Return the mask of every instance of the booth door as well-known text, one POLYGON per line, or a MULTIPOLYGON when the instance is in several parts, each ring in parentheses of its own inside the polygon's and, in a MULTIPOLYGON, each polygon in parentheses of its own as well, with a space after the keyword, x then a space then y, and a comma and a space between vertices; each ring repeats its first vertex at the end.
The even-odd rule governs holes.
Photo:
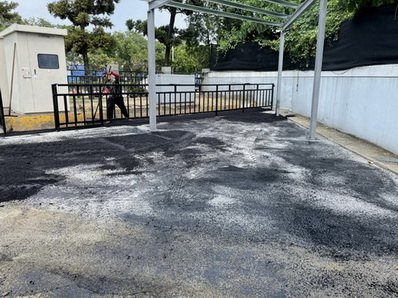
POLYGON ((64 58, 65 56, 63 38, 54 35, 40 34, 33 34, 29 36, 29 50, 31 65, 32 84, 33 90, 33 96, 35 104, 35 108, 37 112, 53 112, 52 92, 51 85, 57 83, 66 83, 66 71, 65 67, 60 67, 65 65, 65 61, 60 61, 60 57, 64 58))

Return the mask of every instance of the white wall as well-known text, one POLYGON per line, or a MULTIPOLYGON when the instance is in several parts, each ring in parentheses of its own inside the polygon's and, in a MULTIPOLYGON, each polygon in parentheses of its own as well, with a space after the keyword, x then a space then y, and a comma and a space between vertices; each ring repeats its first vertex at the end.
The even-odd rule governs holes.
MULTIPOLYGON (((176 89, 178 93, 179 92, 187 92, 195 93, 195 76, 193 75, 164 74, 156 74, 156 85, 162 84, 167 85, 169 84, 171 86, 156 86, 156 92, 159 93, 166 92, 166 94, 160 94, 160 103, 168 103, 181 100, 181 96, 177 95, 177 96, 173 93, 176 89), (172 84, 179 85, 187 85, 185 86, 177 86, 177 90, 172 84)), ((190 98, 188 97, 184 97, 183 95, 184 101, 190 98)), ((194 96, 192 96, 192 101, 194 101, 194 96)))
MULTIPOLYGON (((398 155, 398 65, 384 65, 361 67, 345 71, 323 72, 322 76, 318 117, 319 121, 329 126, 376 144, 398 155)), ((281 107, 309 117, 311 113, 311 108, 313 81, 313 72, 291 71, 285 71, 283 75, 281 101, 281 107)), ((267 82, 277 84, 277 72, 212 72, 205 76, 204 84, 223 83, 263 83, 267 82)))

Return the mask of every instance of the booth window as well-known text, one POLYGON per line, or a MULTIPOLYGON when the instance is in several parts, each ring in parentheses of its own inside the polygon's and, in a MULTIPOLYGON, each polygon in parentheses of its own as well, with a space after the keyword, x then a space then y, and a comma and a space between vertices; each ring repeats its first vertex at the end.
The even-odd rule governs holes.
POLYGON ((38 54, 38 62, 39 68, 44 69, 59 69, 59 64, 58 55, 52 54, 38 54))

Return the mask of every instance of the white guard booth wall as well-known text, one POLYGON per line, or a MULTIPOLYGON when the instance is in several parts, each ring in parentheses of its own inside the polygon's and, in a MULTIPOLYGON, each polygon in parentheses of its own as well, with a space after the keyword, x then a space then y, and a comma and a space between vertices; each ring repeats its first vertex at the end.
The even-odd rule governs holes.
POLYGON ((1 36, 0 39, 0 88, 2 95, 3 101, 3 105, 4 107, 8 107, 8 102, 6 102, 5 98, 9 98, 9 92, 8 88, 9 86, 7 82, 8 75, 7 74, 6 60, 5 56, 4 47, 4 40, 1 36))
MULTIPOLYGON (((0 62, 5 62, 5 65, 0 66, 1 75, 0 78, 0 87, 2 87, 3 102, 5 107, 9 107, 11 102, 11 110, 16 113, 34 113, 53 112, 53 105, 51 85, 55 83, 62 84, 67 84, 67 74, 64 42, 64 38, 67 34, 67 30, 14 24, 9 27, 0 33, 0 62)), ((59 105, 59 110, 65 110, 64 104, 60 100, 59 105)))

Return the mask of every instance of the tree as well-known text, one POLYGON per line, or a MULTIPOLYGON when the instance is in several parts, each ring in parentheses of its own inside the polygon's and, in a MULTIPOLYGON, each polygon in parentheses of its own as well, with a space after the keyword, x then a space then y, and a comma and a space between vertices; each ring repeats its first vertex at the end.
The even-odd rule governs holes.
MULTIPOLYGON (((128 31, 123 33, 121 32, 116 32, 112 35, 116 41, 114 51, 111 52, 115 60, 119 65, 122 70, 143 72, 147 70, 148 55, 147 48, 147 40, 140 34, 136 32, 128 31)), ((156 62, 160 64, 164 56, 165 46, 156 41, 155 48, 156 62)))
MULTIPOLYGON (((251 41, 265 46, 269 46, 275 50, 279 50, 279 31, 274 27, 252 22, 233 22, 221 19, 222 24, 219 24, 217 33, 219 50, 224 51, 233 48, 239 43, 251 41)), ((293 61, 308 64, 310 59, 315 55, 317 34, 318 16, 319 4, 317 2, 292 25, 285 36, 285 50, 293 61)), ((343 21, 351 17, 353 13, 349 11, 344 6, 340 5, 339 0, 330 0, 328 3, 328 13, 326 23, 326 38, 332 40, 337 38, 340 25, 343 21)), ((291 8, 285 8, 257 0, 249 0, 247 4, 286 14, 292 13, 291 8)), ((269 21, 281 21, 270 16, 269 21)), ((292 2, 301 3, 297 0, 292 2)))
POLYGON ((60 27, 60 26, 52 24, 52 23, 43 18, 36 18, 32 17, 27 19, 22 19, 21 23, 25 25, 37 26, 44 27, 52 28, 56 28, 60 27))
POLYGON ((92 50, 88 53, 91 63, 90 65, 92 70, 101 70, 106 68, 106 66, 115 62, 113 58, 111 57, 101 49, 95 49, 97 50, 92 50))
MULTIPOLYGON (((181 44, 183 40, 180 35, 184 33, 184 30, 176 28, 175 25, 176 16, 179 14, 183 14, 187 16, 191 15, 193 12, 189 10, 182 9, 169 6, 165 6, 159 9, 162 10, 167 10, 170 14, 169 24, 161 27, 155 28, 155 38, 161 43, 165 45, 165 55, 163 65, 166 66, 171 66, 171 49, 181 44)), ((126 23, 128 29, 143 33, 145 35, 147 35, 146 21, 137 20, 139 21, 128 20, 126 23)), ((183 3, 189 4, 198 5, 203 5, 203 0, 188 0, 183 3)))
POLYGON ((174 51, 174 58, 172 62, 172 65, 174 72, 181 73, 195 73, 199 72, 203 68, 208 67, 209 63, 209 47, 203 45, 193 46, 188 46, 188 44, 184 42, 184 43, 176 47, 174 51))
MULTIPOLYGON (((289 54, 292 61, 300 64, 304 67, 308 66, 312 57, 315 57, 318 29, 319 3, 317 2, 304 14, 294 23, 287 33, 285 39, 286 52, 289 54)), ((349 11, 346 7, 339 4, 339 0, 330 0, 328 3, 328 11, 326 21, 326 26, 325 39, 329 42, 338 39, 338 35, 341 23, 353 17, 353 12, 349 11)), ((279 49, 279 41, 277 40, 263 42, 275 49, 279 49)))
POLYGON ((47 5, 49 12, 54 16, 71 21, 72 25, 69 30, 68 35, 65 40, 66 49, 68 52, 72 50, 81 55, 85 66, 86 71, 90 68, 88 52, 92 49, 96 49, 106 47, 111 47, 114 43, 112 36, 104 31, 104 28, 112 28, 113 25, 108 16, 113 14, 116 5, 120 0, 58 0, 47 5), (92 24, 93 28, 90 32, 86 28, 92 24))
POLYGON ((200 44, 209 46, 216 41, 216 31, 217 26, 220 22, 216 20, 220 18, 214 15, 204 14, 194 12, 186 18, 186 20, 188 25, 187 29, 181 33, 181 38, 186 41, 189 46, 195 45, 196 46, 200 44))
MULTIPOLYGON (((275 50, 279 50, 279 33, 275 28, 257 23, 243 22, 219 18, 212 24, 215 28, 218 46, 219 50, 224 51, 233 48, 239 43, 250 41, 256 42, 261 45, 271 46, 275 50)), ((310 9, 299 18, 295 22, 290 28, 285 36, 285 50, 293 61, 302 64, 305 66, 309 63, 310 59, 315 56, 317 35, 319 4, 318 0, 310 9)), ((396 3, 396 0, 329 0, 327 4, 328 6, 328 11, 326 23, 326 40, 330 41, 338 39, 339 28, 344 21, 354 17, 359 14, 365 8, 383 5, 385 4, 396 3)), ((283 8, 265 2, 260 0, 248 0, 244 3, 266 9, 288 14, 292 12, 289 8, 283 8)), ((289 0, 298 3, 304 2, 299 0, 289 0)), ((274 19, 268 18, 272 21, 274 19)))
MULTIPOLYGON (((162 65, 166 66, 170 66, 171 60, 171 51, 172 47, 178 46, 182 41, 178 34, 183 30, 175 28, 171 31, 169 25, 166 25, 155 28, 155 38, 165 47, 164 58, 162 65)), ((125 22, 128 30, 141 33, 144 35, 147 35, 147 21, 137 20, 138 21, 129 20, 125 22)))
POLYGON ((181 13, 184 11, 173 7, 166 6, 164 9, 168 10, 170 14, 170 17, 169 24, 158 28, 158 40, 165 45, 165 53, 164 66, 170 66, 170 64, 171 58, 170 60, 171 51, 172 47, 181 44, 181 40, 178 36, 178 29, 174 27, 175 23, 175 20, 177 13, 181 13))
MULTIPOLYGON (((305 14, 296 21, 286 35, 286 50, 294 62, 300 62, 303 66, 307 66, 311 58, 315 56, 318 27, 319 3, 318 1, 305 14)), ((328 0, 328 9, 326 23, 326 35, 325 33, 326 42, 330 42, 339 38, 339 30, 342 23, 347 20, 351 19, 360 14, 363 9, 387 4, 397 2, 394 0, 328 0)), ((269 44, 275 49, 280 48, 277 41, 265 42, 265 44, 269 44)))
POLYGON ((21 20, 21 18, 19 14, 12 11, 14 10, 18 7, 18 3, 5 1, 0 1, 0 30, 2 30, 7 26, 8 26, 13 23, 17 22, 21 20))
MULTIPOLYGON (((188 73, 197 72, 200 68, 209 68, 210 49, 208 45, 203 45, 200 41, 197 31, 193 26, 190 26, 186 29, 182 30, 174 29, 179 34, 172 39, 168 39, 168 26, 162 26, 155 29, 155 36, 159 43, 163 45, 163 51, 164 57, 170 55, 168 62, 175 72, 188 73), (171 50, 174 49, 174 60, 171 56, 171 50), (170 49, 170 54, 166 53, 168 48, 170 49)), ((142 37, 139 33, 146 35, 147 31, 146 21, 137 20, 137 21, 128 20, 126 24, 130 31, 128 33, 137 35, 142 37)), ((157 55, 157 64, 164 65, 165 60, 160 61, 157 55)), ((146 46, 141 50, 145 52, 145 56, 147 52, 146 46)), ((128 45, 121 48, 128 49, 128 45)), ((145 58, 145 68, 147 61, 145 58)))

